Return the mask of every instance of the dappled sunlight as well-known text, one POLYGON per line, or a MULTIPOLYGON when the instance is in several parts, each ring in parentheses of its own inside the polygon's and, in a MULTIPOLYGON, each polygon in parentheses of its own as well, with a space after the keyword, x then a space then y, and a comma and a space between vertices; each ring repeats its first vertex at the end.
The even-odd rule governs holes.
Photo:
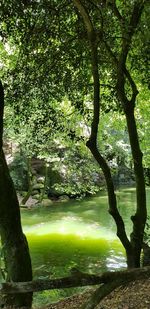
POLYGON ((46 235, 50 235, 54 233, 60 234, 76 235, 79 237, 86 238, 99 239, 103 238, 108 240, 115 239, 116 237, 115 233, 110 230, 112 229, 109 230, 100 224, 96 223, 98 222, 87 223, 82 220, 72 216, 64 216, 59 220, 48 222, 43 222, 36 224, 32 226, 24 226, 24 231, 29 239, 29 241, 33 234, 35 236, 46 235))
POLYGON ((110 254, 106 259, 106 266, 108 270, 114 270, 119 269, 126 268, 127 264, 126 266, 126 261, 125 254, 123 250, 122 251, 118 251, 117 254, 117 256, 115 250, 110 250, 109 254, 110 254))

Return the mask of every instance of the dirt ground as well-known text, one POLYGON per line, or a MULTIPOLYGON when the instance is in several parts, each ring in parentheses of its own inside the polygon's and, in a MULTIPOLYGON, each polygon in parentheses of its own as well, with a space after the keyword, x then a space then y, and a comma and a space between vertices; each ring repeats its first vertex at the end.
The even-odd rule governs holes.
MULTIPOLYGON (((95 309, 146 309, 150 309, 150 278, 145 280, 133 281, 133 282, 127 285, 122 286, 113 291, 110 295, 105 298, 99 303, 95 309)), ((80 309, 80 307, 85 301, 86 303, 91 294, 90 290, 82 294, 75 295, 58 302, 59 303, 49 305, 49 306, 44 307, 40 308, 37 309, 80 309)))

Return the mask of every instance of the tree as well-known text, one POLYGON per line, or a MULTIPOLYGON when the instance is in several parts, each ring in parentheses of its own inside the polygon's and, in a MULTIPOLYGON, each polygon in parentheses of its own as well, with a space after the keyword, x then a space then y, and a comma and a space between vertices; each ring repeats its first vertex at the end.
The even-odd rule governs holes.
MULTIPOLYGON (((2 251, 4 259, 5 265, 5 280, 9 282, 10 281, 18 282, 23 281, 28 281, 32 280, 32 270, 31 263, 27 241, 25 236, 22 231, 20 215, 19 205, 13 183, 9 173, 3 150, 3 120, 4 98, 4 92, 3 87, 0 81, 0 231, 2 247, 2 251)), ((32 303, 32 293, 27 293, 27 295, 21 294, 13 294, 11 297, 7 296, 2 299, 3 306, 7 306, 12 305, 15 307, 27 306, 26 307, 30 308, 32 303)))
MULTIPOLYGON (((6 23, 7 30, 5 35, 9 44, 10 41, 14 43, 16 57, 15 57, 17 65, 8 70, 7 76, 10 78, 10 85, 6 85, 10 90, 7 101, 9 117, 7 116, 6 123, 7 127, 6 136, 8 136, 11 128, 11 137, 18 141, 21 148, 27 157, 37 156, 43 159, 50 161, 52 157, 59 157, 59 152, 58 147, 64 149, 66 156, 71 157, 71 152, 69 148, 73 149, 72 154, 77 147, 76 154, 82 148, 72 144, 79 144, 85 137, 82 131, 87 128, 82 116, 87 117, 88 112, 83 103, 84 96, 82 92, 77 91, 81 86, 82 77, 77 75, 77 69, 74 75, 73 72, 74 68, 78 60, 79 56, 75 53, 76 59, 72 58, 73 47, 67 55, 65 44, 59 37, 58 24, 61 18, 58 13, 63 7, 63 14, 66 14, 65 7, 54 4, 52 12, 49 11, 47 18, 41 16, 41 8, 43 8, 42 14, 45 14, 46 5, 48 6, 49 0, 45 5, 41 0, 40 5, 33 6, 31 11, 30 5, 25 8, 25 17, 21 14, 16 17, 10 17, 6 23), (21 29, 11 27, 15 22, 15 18, 21 20, 25 28, 25 20, 29 20, 23 34, 21 29), (36 13, 37 19, 33 27, 31 27, 32 17, 36 13), (53 25, 51 33, 47 32, 49 28, 50 20, 53 25), (29 31, 31 36, 30 44, 25 42, 29 36, 29 31), (72 76, 74 81, 74 87, 72 82, 70 87, 70 76, 72 76), (21 38, 19 42, 20 45, 18 53, 18 45, 17 38, 21 38), (40 32, 44 33, 42 41, 40 32), (47 69, 52 74, 46 74, 47 69), (11 106, 10 103, 10 95, 11 97, 11 106), (13 82, 11 82, 13 75, 13 82)), ((74 194, 80 194, 81 189, 76 186, 77 181, 67 188, 68 194, 72 189, 74 194)), ((91 176, 89 176, 90 181, 87 187, 85 185, 83 190, 93 192, 91 176), (87 188, 91 183, 91 189, 87 188)), ((91 169, 93 169, 93 157, 91 162, 91 155, 87 159, 90 163, 91 169)), ((73 173, 74 162, 71 162, 69 169, 73 173)), ((61 149, 61 162, 57 167, 61 169, 63 157, 61 149)), ((68 45, 72 41, 72 37, 67 37, 68 45)), ((64 22, 62 32, 64 31, 65 24, 64 22)), ((67 32, 70 26, 71 25, 67 25, 67 32)), ((65 17, 68 23, 69 17, 65 17)), ((85 166, 85 173, 88 176, 85 166)), ((9 83, 7 78, 6 83, 9 83)), ((80 161, 76 160, 77 164, 80 161)), ((76 167, 74 168, 79 171, 76 167)))
POLYGON ((91 67, 93 78, 94 87, 93 102, 93 121, 91 127, 91 135, 87 143, 87 146, 102 169, 105 177, 107 186, 109 203, 109 212, 113 217, 116 223, 117 229, 117 234, 123 245, 126 251, 128 267, 140 267, 140 256, 143 243, 143 236, 147 214, 146 207, 146 199, 144 175, 142 163, 142 153, 140 149, 136 123, 134 113, 138 91, 135 83, 128 66, 128 55, 132 47, 132 39, 137 29, 140 22, 141 15, 144 9, 145 1, 136 1, 127 7, 120 3, 116 6, 116 1, 111 1, 107 3, 100 3, 97 1, 91 1, 95 9, 99 14, 102 20, 101 27, 101 38, 97 34, 96 21, 90 17, 90 13, 93 15, 86 1, 84 3, 79 0, 73 0, 73 2, 78 11, 81 15, 86 29, 91 53, 91 67), (105 50, 109 53, 111 64, 113 63, 115 72, 114 80, 116 85, 116 93, 122 109, 125 115, 126 119, 134 166, 136 186, 137 206, 135 215, 131 217, 133 224, 133 231, 130 236, 130 241, 127 236, 123 220, 118 211, 116 197, 110 169, 106 161, 102 156, 98 148, 97 140, 99 121, 99 115, 101 107, 100 94, 100 88, 99 63, 98 53, 99 39, 101 39, 105 45, 105 50), (120 29, 119 45, 117 39, 116 48, 118 44, 118 51, 116 56, 113 48, 109 44, 109 40, 105 36, 107 31, 104 26, 111 13, 116 24, 120 29), (105 6, 105 12, 103 15, 103 10, 101 6, 105 6), (127 10, 129 17, 126 18, 127 10))
MULTIPOLYGON (((54 97, 59 105, 65 94, 88 125, 91 119, 91 110, 90 105, 93 86, 94 88, 93 101, 94 105, 91 135, 87 143, 89 149, 102 169, 105 176, 107 186, 109 203, 109 211, 117 224, 117 234, 126 250, 128 267, 140 267, 140 256, 143 240, 143 235, 146 218, 146 205, 144 177, 142 163, 142 154, 140 149, 134 113, 138 92, 136 82, 137 72, 144 76, 132 60, 132 55, 136 53, 140 65, 145 69, 143 58, 139 60, 139 52, 138 43, 141 37, 139 28, 145 23, 147 11, 146 1, 132 1, 127 4, 117 1, 100 1, 95 0, 85 1, 76 0, 72 1, 63 1, 59 4, 54 1, 44 1, 38 2, 17 2, 16 15, 11 18, 10 13, 13 9, 13 3, 8 9, 8 5, 4 3, 4 15, 9 17, 5 22, 7 31, 15 40, 16 45, 20 47, 18 66, 16 70, 11 70, 11 76, 15 77, 16 83, 11 87, 15 104, 14 108, 18 114, 28 113, 26 101, 30 105, 30 98, 39 97, 46 103, 54 97), (132 217, 133 231, 129 240, 126 233, 123 220, 118 211, 114 186, 109 165, 99 150, 99 146, 97 142, 98 130, 100 122, 99 113, 102 109, 106 112, 117 111, 124 113, 127 124, 133 160, 136 183, 137 203, 136 214, 132 217), (100 87, 107 86, 108 95, 104 94, 104 90, 100 99, 100 87), (22 97, 23 104, 19 105, 22 97), (105 102, 109 96, 109 102, 105 102), (132 70, 134 74, 130 75, 132 70), (113 98, 111 103, 112 94, 113 98)), ((144 45, 144 51, 148 48, 144 45)), ((54 107, 58 110, 58 105, 54 107)))

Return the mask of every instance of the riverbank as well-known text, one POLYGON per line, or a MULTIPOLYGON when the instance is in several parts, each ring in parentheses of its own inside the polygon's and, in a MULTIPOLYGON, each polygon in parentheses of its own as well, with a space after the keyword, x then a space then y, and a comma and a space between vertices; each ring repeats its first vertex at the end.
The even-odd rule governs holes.
MULTIPOLYGON (((149 294, 150 286, 150 277, 149 279, 137 280, 132 282, 127 285, 120 286, 120 287, 115 290, 100 302, 95 308, 96 309, 136 309, 150 309, 150 292, 149 294)), ((70 297, 60 301, 57 303, 49 305, 49 306, 37 308, 35 309, 80 309, 80 306, 87 302, 91 294, 91 290, 88 290, 87 292, 70 297)))

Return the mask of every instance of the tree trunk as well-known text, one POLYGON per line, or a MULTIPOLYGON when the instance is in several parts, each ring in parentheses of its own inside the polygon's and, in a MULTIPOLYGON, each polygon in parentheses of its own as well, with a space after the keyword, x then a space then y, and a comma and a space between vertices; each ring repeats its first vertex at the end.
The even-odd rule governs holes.
POLYGON ((109 212, 114 219, 117 227, 117 235, 122 243, 126 251, 127 261, 128 268, 140 267, 140 258, 143 241, 143 236, 147 214, 146 209, 146 198, 144 176, 142 164, 142 154, 140 149, 134 113, 135 102, 138 91, 135 83, 126 67, 126 63, 128 54, 129 53, 132 39, 138 25, 144 5, 141 1, 135 1, 128 26, 126 23, 126 29, 124 29, 124 20, 115 3, 111 7, 113 12, 117 17, 121 27, 121 29, 126 30, 126 34, 122 38, 121 48, 118 58, 113 52, 106 41, 105 44, 114 62, 117 69, 116 84, 116 89, 119 100, 121 102, 126 118, 133 160, 134 162, 134 168, 136 183, 137 206, 135 215, 131 217, 133 224, 133 231, 129 240, 126 233, 123 219, 122 218, 117 207, 116 195, 115 194, 113 182, 110 169, 106 161, 102 156, 98 148, 97 143, 98 128, 100 120, 100 83, 98 63, 97 34, 85 4, 83 5, 81 0, 73 0, 73 2, 82 16, 87 33, 87 35, 89 42, 91 54, 91 66, 94 85, 93 106, 93 121, 91 127, 91 135, 87 144, 88 147, 101 168, 104 174, 107 186, 109 205, 109 212), (126 79, 128 80, 132 92, 130 101, 126 93, 126 79))
POLYGON ((131 245, 132 245, 135 264, 134 267, 140 267, 140 259, 141 251, 143 244, 143 237, 146 220, 147 216, 146 201, 146 194, 145 185, 144 172, 142 164, 142 153, 140 149, 137 130, 134 114, 134 105, 130 105, 129 107, 125 109, 125 112, 128 129, 131 148, 134 165, 134 171, 136 183, 136 204, 137 206, 135 215, 131 217, 133 224, 133 231, 130 236, 131 238, 131 245))
MULTIPOLYGON (((3 119, 4 96, 2 84, 0 82, 0 231, 2 247, 2 251, 5 264, 6 281, 12 281, 16 282, 23 281, 28 281, 32 280, 32 270, 31 263, 27 241, 22 231, 20 215, 19 205, 13 183, 9 173, 8 167, 5 158, 2 147, 3 119)), ((22 294, 15 294, 11 296, 5 295, 1 301, 0 307, 7 307, 11 305, 17 308, 18 307, 24 306, 31 309, 32 299, 32 293, 27 293, 26 295, 22 294)))
MULTIPOLYGON (((115 60, 117 67, 117 80, 116 89, 119 100, 121 103, 125 114, 132 155, 134 166, 134 170, 136 185, 136 210, 135 215, 131 217, 133 224, 133 231, 130 236, 130 241, 132 248, 131 252, 127 252, 127 256, 128 264, 132 267, 140 267, 140 259, 141 251, 143 243, 143 237, 144 231, 147 215, 146 202, 146 198, 145 183, 143 167, 142 162, 142 153, 140 149, 139 141, 134 113, 135 106, 136 102, 136 98, 138 94, 138 90, 136 85, 127 67, 127 58, 130 51, 133 36, 137 28, 140 21, 141 15, 144 8, 145 1, 140 1, 138 0, 134 2, 132 12, 130 16, 129 24, 126 24, 126 29, 124 28, 123 23, 123 19, 122 15, 119 15, 119 19, 120 25, 123 31, 125 30, 124 37, 123 35, 121 49, 118 60, 111 50, 111 54, 115 60), (126 85, 127 81, 129 82, 131 95, 127 94, 126 85)), ((118 14, 116 17, 118 18, 118 14)), ((115 12, 116 15, 116 9, 115 12)))
MULTIPOLYGON (((126 233, 124 222, 121 216, 117 207, 117 201, 114 186, 110 169, 106 161, 101 154, 98 148, 97 143, 98 128, 100 120, 100 102, 101 104, 100 97, 100 81, 98 63, 98 58, 97 39, 96 32, 93 26, 92 22, 88 13, 84 6, 82 4, 80 0, 73 0, 75 5, 81 14, 83 18, 85 26, 87 30, 87 34, 89 42, 91 54, 91 69, 94 83, 93 104, 93 120, 91 126, 91 134, 89 139, 86 144, 90 151, 102 170, 106 181, 108 196, 109 208, 109 212, 113 218, 116 224, 117 230, 117 234, 126 251, 127 255, 130 254, 132 257, 132 247, 126 233)), ((128 267, 132 264, 130 260, 130 264, 128 267)), ((128 258, 127 263, 128 265, 128 258)))

